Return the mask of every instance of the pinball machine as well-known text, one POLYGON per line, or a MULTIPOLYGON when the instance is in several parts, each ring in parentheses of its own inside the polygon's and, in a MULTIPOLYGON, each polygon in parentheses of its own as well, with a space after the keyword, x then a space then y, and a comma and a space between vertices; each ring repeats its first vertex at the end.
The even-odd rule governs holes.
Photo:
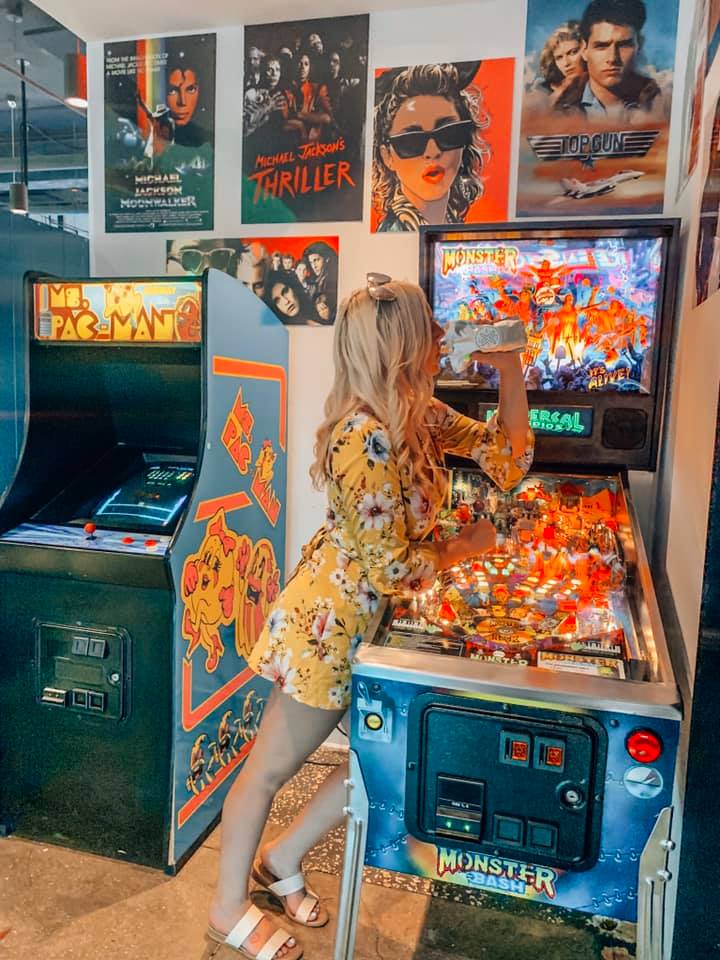
POLYGON ((494 521, 498 534, 495 550, 444 571, 426 592, 382 604, 353 661, 346 851, 335 958, 352 956, 363 864, 637 924, 638 957, 660 957, 671 835, 673 781, 681 708, 640 526, 631 495, 628 470, 654 471, 667 378, 678 264, 678 223, 665 219, 627 223, 508 224, 456 229, 423 228, 419 272, 435 317, 446 327, 444 359, 436 394, 455 408, 483 421, 497 410, 497 374, 472 351, 473 326, 515 317, 524 320, 528 342, 522 358, 537 449, 532 471, 513 491, 501 492, 478 469, 459 461, 452 466, 449 501, 435 533, 441 537, 482 516, 494 521))

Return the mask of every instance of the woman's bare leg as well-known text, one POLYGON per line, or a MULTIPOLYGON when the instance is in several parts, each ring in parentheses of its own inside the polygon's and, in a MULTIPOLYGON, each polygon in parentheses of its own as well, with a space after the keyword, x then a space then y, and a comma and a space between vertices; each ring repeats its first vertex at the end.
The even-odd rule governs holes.
MULTIPOLYGON (((251 865, 275 794, 302 766, 309 755, 323 743, 342 717, 343 711, 322 710, 301 704, 275 687, 271 693, 253 749, 227 796, 223 808, 218 886, 210 910, 210 923, 223 934, 229 932, 249 907, 248 888, 251 865)), ((256 954, 276 926, 268 918, 243 944, 252 953, 256 954)), ((324 834, 334 823, 334 819, 321 829, 324 834)), ((281 947, 275 958, 281 958, 287 950, 281 947)))
MULTIPOLYGON (((274 875, 283 878, 288 877, 300 872, 303 858, 329 831, 338 826, 344 821, 343 809, 346 803, 346 792, 345 781, 348 775, 348 762, 343 760, 327 777, 307 804, 287 829, 272 841, 262 847, 261 854, 263 862, 274 875)), ((295 911, 304 897, 300 892, 293 898, 288 898, 288 905, 291 911, 295 911)))

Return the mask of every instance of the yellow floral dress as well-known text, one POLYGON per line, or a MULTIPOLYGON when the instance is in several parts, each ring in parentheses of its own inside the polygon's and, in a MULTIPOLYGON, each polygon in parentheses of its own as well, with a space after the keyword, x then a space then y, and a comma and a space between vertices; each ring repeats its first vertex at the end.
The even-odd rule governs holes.
MULTIPOLYGON (((408 471, 399 469, 384 426, 373 416, 360 412, 339 422, 332 433, 327 521, 303 550, 303 558, 278 597, 249 660, 250 667, 302 703, 324 709, 345 709, 350 703, 350 664, 352 656, 383 596, 413 593, 433 585, 438 569, 438 544, 425 540, 434 525, 442 498, 441 488, 429 493, 413 485, 408 471)), ((528 471, 533 455, 533 434, 529 430, 526 451, 519 459, 513 459, 510 442, 496 418, 484 424, 462 415, 434 399, 427 418, 438 462, 444 452, 472 458, 503 491, 513 488, 528 471)))

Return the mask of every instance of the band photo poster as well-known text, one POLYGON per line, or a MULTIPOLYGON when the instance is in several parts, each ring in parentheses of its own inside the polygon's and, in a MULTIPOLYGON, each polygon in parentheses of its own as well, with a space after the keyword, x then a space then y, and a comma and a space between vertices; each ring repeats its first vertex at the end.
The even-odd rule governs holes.
POLYGON ((166 273, 173 275, 199 275, 207 268, 218 269, 239 280, 270 308, 285 325, 327 326, 334 324, 337 310, 338 292, 339 238, 335 236, 265 236, 236 239, 204 238, 167 240, 166 273))
POLYGON ((274 223, 363 220, 364 137, 367 88, 369 15, 353 16, 246 26, 244 33, 243 154, 242 223, 274 223))
POLYGON ((105 142, 105 220, 108 233, 213 229, 216 41, 215 33, 171 38, 145 39, 106 43, 104 49, 105 142))
POLYGON ((701 200, 696 259, 696 306, 700 305, 720 290, 720 99, 717 100, 714 115, 706 120, 708 125, 712 124, 710 134, 709 157, 704 188, 701 200))
POLYGON ((663 210, 679 0, 546 0, 529 0, 519 162, 517 216, 633 215, 659 213, 663 210))
POLYGON ((507 221, 515 64, 514 58, 382 68, 375 71, 371 230, 378 233, 416 231, 424 224, 495 222, 507 221))

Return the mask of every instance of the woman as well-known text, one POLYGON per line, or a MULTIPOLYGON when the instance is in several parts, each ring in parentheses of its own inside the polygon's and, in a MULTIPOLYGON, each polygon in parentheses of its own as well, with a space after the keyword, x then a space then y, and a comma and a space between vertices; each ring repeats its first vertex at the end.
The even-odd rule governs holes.
POLYGON ((570 87, 581 83, 587 75, 585 63, 581 55, 582 41, 578 21, 569 21, 556 29, 547 41, 540 56, 540 75, 538 87, 549 95, 550 103, 554 106, 558 100, 570 87))
POLYGON ((298 325, 316 322, 317 318, 312 301, 293 271, 289 272, 283 269, 279 272, 272 272, 268 278, 265 288, 265 302, 286 325, 298 325))
POLYGON ((275 603, 248 665, 275 682, 254 748, 225 800, 218 887, 210 909, 209 937, 234 946, 243 957, 267 960, 299 960, 303 951, 290 934, 279 930, 248 899, 248 875, 277 893, 289 918, 307 926, 323 926, 329 915, 305 883, 300 869, 303 856, 325 833, 342 822, 347 765, 337 766, 287 831, 255 853, 275 793, 328 737, 350 704, 350 659, 383 595, 408 594, 431 585, 438 571, 493 547, 496 529, 484 518, 443 543, 426 540, 446 492, 443 452, 471 455, 504 490, 513 487, 529 468, 533 447, 519 355, 484 355, 501 369, 500 418, 486 425, 461 416, 433 398, 434 376, 438 373, 442 332, 418 286, 370 274, 367 289, 358 290, 341 306, 334 337, 335 381, 325 406, 326 418, 318 431, 312 473, 316 486, 328 489, 327 522, 303 550, 303 558, 275 603))
POLYGON ((315 288, 318 293, 326 293, 336 304, 337 300, 338 265, 338 255, 325 241, 315 241, 306 248, 303 255, 313 271, 315 288))
POLYGON ((377 232, 415 231, 420 225, 464 222, 471 205, 483 192, 482 171, 491 151, 481 136, 490 121, 482 109, 479 91, 471 85, 479 65, 434 64, 387 71, 377 79, 374 123, 373 206, 383 214, 377 232))

